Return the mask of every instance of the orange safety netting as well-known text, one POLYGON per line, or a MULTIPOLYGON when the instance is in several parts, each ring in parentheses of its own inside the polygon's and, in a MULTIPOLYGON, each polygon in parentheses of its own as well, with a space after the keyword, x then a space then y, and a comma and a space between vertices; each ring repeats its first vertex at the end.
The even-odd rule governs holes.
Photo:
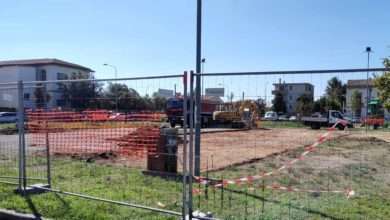
POLYGON ((160 132, 159 128, 147 127, 139 128, 132 132, 122 137, 118 138, 112 138, 107 140, 115 142, 119 148, 119 152, 124 155, 127 155, 139 157, 144 157, 148 154, 152 154, 156 153, 157 146, 160 138, 160 132))
POLYGON ((63 154, 67 155, 112 152, 131 157, 144 158, 149 152, 155 152, 160 135, 159 130, 159 122, 163 121, 165 114, 158 112, 141 112, 124 114, 120 113, 115 113, 105 110, 89 110, 81 112, 52 110, 48 111, 41 110, 31 111, 27 111, 27 136, 30 146, 45 146, 49 144, 51 152, 55 154, 63 154))

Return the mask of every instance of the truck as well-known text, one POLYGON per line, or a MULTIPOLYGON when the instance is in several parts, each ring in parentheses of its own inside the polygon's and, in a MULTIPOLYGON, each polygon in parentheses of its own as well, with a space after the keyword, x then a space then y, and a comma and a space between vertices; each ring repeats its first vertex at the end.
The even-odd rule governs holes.
MULTIPOLYGON (((178 97, 172 97, 167 100, 166 113, 168 120, 169 124, 170 122, 171 127, 175 127, 177 124, 181 126, 183 126, 184 120, 183 111, 184 101, 183 97, 176 96, 178 97)), ((213 112, 215 111, 217 106, 220 102, 209 97, 202 97, 201 102, 201 126, 204 127, 208 127, 213 124, 212 123, 213 112)), ((188 99, 187 101, 187 118, 189 122, 189 119, 190 102, 188 99)))
MULTIPOLYGON (((336 110, 330 110, 324 115, 320 113, 315 113, 313 114, 309 117, 302 117, 301 120, 304 124, 309 126, 313 129, 319 129, 322 127, 330 127, 334 125, 339 119, 345 120, 347 123, 347 127, 353 127, 353 125, 350 119, 345 118, 341 112, 336 110)), ((346 127, 344 125, 340 123, 337 126, 338 129, 342 130, 346 127)))

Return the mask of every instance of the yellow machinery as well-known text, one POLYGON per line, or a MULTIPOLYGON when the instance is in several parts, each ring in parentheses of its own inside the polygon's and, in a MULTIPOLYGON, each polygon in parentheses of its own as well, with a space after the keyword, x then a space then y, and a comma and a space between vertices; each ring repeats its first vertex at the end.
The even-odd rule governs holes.
POLYGON ((258 113, 258 108, 256 104, 253 100, 242 100, 244 101, 239 101, 231 103, 226 103, 218 107, 218 111, 213 112, 213 119, 217 124, 221 124, 230 125, 236 128, 251 128, 254 126, 256 126, 255 121, 257 117, 258 113))

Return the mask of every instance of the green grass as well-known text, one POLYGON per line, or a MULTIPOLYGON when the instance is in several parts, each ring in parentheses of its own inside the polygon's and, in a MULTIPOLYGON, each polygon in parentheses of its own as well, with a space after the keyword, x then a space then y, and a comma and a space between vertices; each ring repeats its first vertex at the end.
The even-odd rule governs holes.
MULTIPOLYGON (((224 190, 201 186, 194 184, 194 188, 200 188, 201 194, 194 196, 194 207, 203 211, 210 211, 223 219, 387 219, 390 214, 390 181, 389 177, 390 159, 390 144, 372 139, 346 139, 338 141, 332 141, 321 146, 318 151, 309 156, 315 158, 301 161, 296 167, 266 180, 249 186, 245 185, 230 187, 224 190), (273 183, 295 186, 304 189, 343 189, 351 186, 358 194, 348 200, 345 195, 326 193, 296 193, 275 191, 261 188, 262 184, 269 185, 273 183)), ((83 161, 66 158, 55 158, 53 174, 54 188, 67 191, 84 193, 89 195, 163 208, 181 212, 181 182, 143 175, 140 170, 96 163, 87 163, 83 161)), ((56 219, 177 219, 172 217, 141 210, 51 193, 32 195, 31 200, 37 211, 46 217, 56 219)), ((255 174, 273 169, 296 157, 301 153, 303 149, 298 149, 278 156, 269 157, 255 163, 229 168, 219 172, 202 173, 215 178, 232 178, 255 174)), ((13 186, 0 185, 0 207, 30 214, 31 210, 26 199, 13 193, 13 186)), ((43 176, 44 170, 37 171, 44 161, 36 162, 32 175, 43 176)), ((0 172, 6 172, 0 168, 0 172)))
POLYGON ((0 123, 0 130, 5 129, 16 129, 16 123, 0 123))
POLYGON ((258 124, 262 127, 267 128, 299 128, 308 127, 302 124, 304 123, 297 121, 262 121, 258 124))

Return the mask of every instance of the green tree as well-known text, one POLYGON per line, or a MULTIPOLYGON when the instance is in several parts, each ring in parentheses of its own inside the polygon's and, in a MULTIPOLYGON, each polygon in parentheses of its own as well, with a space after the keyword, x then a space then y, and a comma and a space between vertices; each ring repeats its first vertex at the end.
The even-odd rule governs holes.
POLYGON ((351 96, 351 108, 354 114, 359 116, 361 115, 362 101, 362 94, 358 90, 354 90, 351 96))
POLYGON ((160 96, 156 93, 154 93, 153 96, 152 100, 153 104, 153 110, 158 111, 165 111, 166 109, 166 101, 167 101, 165 97, 160 96))
MULTIPOLYGON (((89 108, 96 108, 100 107, 101 89, 101 85, 96 82, 90 81, 82 81, 80 82, 74 82, 58 83, 59 90, 62 92, 62 96, 65 106, 70 107, 76 109, 83 110, 89 108)), ((80 72, 73 72, 70 77, 65 78, 73 80, 86 79, 90 79, 90 75, 80 72)))
POLYGON ((333 99, 328 98, 327 96, 324 96, 314 102, 313 107, 313 112, 318 112, 325 113, 329 110, 337 110, 341 109, 341 104, 337 101, 333 99))
POLYGON ((312 112, 313 106, 313 97, 305 94, 301 96, 297 99, 296 108, 296 112, 301 116, 308 115, 312 112))
POLYGON ((280 91, 276 91, 274 95, 274 99, 272 101, 273 105, 272 107, 273 111, 278 112, 285 112, 286 110, 286 106, 284 100, 283 95, 280 91))
POLYGON ((110 83, 107 88, 103 93, 103 98, 104 102, 102 104, 102 108, 109 109, 114 109, 118 106, 118 109, 121 110, 127 111, 136 110, 141 98, 137 91, 131 88, 127 88, 129 87, 125 84, 115 83, 110 83), (117 104, 116 102, 118 102, 118 105, 117 104))
POLYGON ((333 106, 338 108, 333 110, 341 110, 341 108, 346 99, 345 94, 346 96, 346 85, 342 83, 343 82, 336 77, 332 77, 328 82, 328 84, 326 88, 326 94, 328 99, 328 103, 332 104, 333 106))
MULTIPOLYGON (((377 89, 378 89, 379 93, 379 97, 385 108, 389 111, 390 111, 390 72, 388 71, 383 74, 384 75, 378 76, 374 79, 374 84, 377 89)), ((390 68, 390 60, 389 58, 385 58, 387 59, 384 59, 383 63, 386 68, 390 68)))
POLYGON ((258 113, 260 116, 265 114, 266 110, 266 103, 264 99, 260 98, 258 98, 255 102, 257 106, 258 110, 258 113))
POLYGON ((39 86, 34 90, 34 95, 35 99, 34 100, 37 108, 42 108, 46 106, 49 101, 50 101, 51 97, 46 91, 46 88, 41 85, 37 85, 39 86), (45 96, 46 93, 46 98, 45 96))

